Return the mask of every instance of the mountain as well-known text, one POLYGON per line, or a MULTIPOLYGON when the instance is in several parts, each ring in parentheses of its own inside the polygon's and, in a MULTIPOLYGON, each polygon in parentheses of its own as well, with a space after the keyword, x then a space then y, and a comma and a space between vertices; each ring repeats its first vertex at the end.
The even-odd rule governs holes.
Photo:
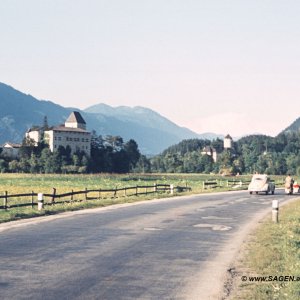
POLYGON ((25 135, 26 130, 28 129, 33 125, 41 125, 43 121, 44 116, 47 115, 49 124, 54 124, 63 123, 65 119, 69 114, 69 110, 50 101, 40 101, 29 95, 22 93, 7 85, 0 83, 0 144, 1 144, 7 141, 16 142, 21 142, 25 135))
POLYGON ((126 141, 130 139, 136 140, 142 153, 147 154, 156 154, 161 152, 168 147, 179 142, 184 139, 202 137, 186 128, 180 127, 174 123, 150 109, 139 107, 132 108, 123 106, 114 108, 104 104, 100 104, 90 107, 83 111, 75 108, 66 108, 49 101, 39 100, 30 95, 27 95, 5 84, 0 83, 0 145, 7 141, 14 142, 21 142, 24 137, 26 131, 33 125, 42 125, 44 117, 47 116, 49 126, 53 125, 62 124, 73 110, 80 111, 84 118, 87 124, 88 130, 95 130, 97 134, 106 135, 119 135, 126 141))
POLYGON ((151 154, 159 153, 169 146, 187 138, 195 138, 200 136, 185 127, 180 127, 166 118, 154 111, 150 109, 138 106, 133 108, 124 106, 112 107, 105 104, 98 104, 84 110, 84 112, 91 114, 100 122, 102 123, 102 131, 108 134, 117 134, 126 139, 134 138, 141 147, 142 152, 150 154, 148 149, 152 149, 151 154), (116 119, 119 122, 109 123, 107 127, 104 127, 103 116, 110 118, 116 119), (142 145, 139 141, 143 141, 142 145))
POLYGON ((295 132, 299 133, 300 129, 300 118, 297 118, 293 123, 281 132, 282 133, 290 133, 295 132))

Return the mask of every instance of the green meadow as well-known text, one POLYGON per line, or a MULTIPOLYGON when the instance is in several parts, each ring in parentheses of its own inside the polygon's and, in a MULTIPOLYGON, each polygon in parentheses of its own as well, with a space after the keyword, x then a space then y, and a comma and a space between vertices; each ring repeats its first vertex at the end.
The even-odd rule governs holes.
MULTIPOLYGON (((6 174, 0 174, 0 195, 12 195, 30 193, 35 193, 52 194, 54 187, 57 194, 80 191, 87 189, 110 189, 141 186, 152 186, 156 184, 172 184, 176 187, 178 186, 183 187, 187 186, 191 188, 190 192, 179 193, 175 191, 174 195, 178 195, 216 191, 221 191, 233 189, 244 188, 245 187, 228 187, 228 180, 235 180, 235 177, 229 177, 195 174, 127 174, 123 175, 107 174, 76 175, 48 174, 6 174), (203 183, 209 180, 218 183, 212 188, 211 186, 203 187, 203 183)), ((44 211, 38 211, 36 206, 12 208, 5 210, 0 210, 0 222, 13 220, 48 214, 58 213, 64 211, 111 205, 113 204, 146 200, 150 200, 154 198, 169 197, 171 193, 152 193, 147 195, 132 196, 124 197, 123 194, 117 194, 115 198, 110 194, 102 195, 103 199, 87 201, 82 201, 82 195, 78 195, 73 199, 79 202, 64 204, 46 205, 44 211)), ((26 196, 28 197, 21 197, 9 198, 9 204, 29 203, 32 199, 36 202, 36 197, 26 196)), ((250 177, 241 177, 237 180, 249 180, 250 177)), ((0 207, 5 199, 0 199, 0 207)))
POLYGON ((282 207, 279 214, 279 223, 273 223, 270 218, 266 218, 265 222, 259 226, 248 243, 247 243, 243 252, 243 256, 239 264, 240 265, 238 274, 236 278, 237 287, 231 299, 243 299, 247 300, 258 299, 282 299, 293 300, 300 299, 300 200, 282 207), (250 281, 249 277, 262 277, 266 281, 250 281), (244 281, 241 280, 242 276, 247 276, 248 280, 244 281))

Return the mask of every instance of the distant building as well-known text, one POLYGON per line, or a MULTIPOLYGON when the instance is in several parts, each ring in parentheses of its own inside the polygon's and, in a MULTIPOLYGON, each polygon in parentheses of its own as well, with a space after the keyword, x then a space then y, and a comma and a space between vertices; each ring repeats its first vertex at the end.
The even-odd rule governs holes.
POLYGON ((33 139, 36 143, 41 142, 42 138, 48 144, 51 151, 53 152, 59 148, 59 146, 63 146, 65 149, 68 145, 71 149, 71 153, 75 153, 77 151, 84 151, 89 157, 91 153, 91 133, 86 130, 86 123, 85 121, 79 112, 74 111, 70 115, 66 121, 64 125, 62 125, 51 127, 46 130, 41 130, 41 128, 31 129, 26 133, 26 137, 33 139))
POLYGON ((44 134, 44 129, 41 127, 35 127, 31 128, 26 132, 25 137, 34 141, 36 146, 42 141, 44 134))
POLYGON ((20 151, 21 144, 19 144, 7 142, 2 146, 2 150, 1 155, 11 158, 17 158, 19 154, 19 149, 20 151))
POLYGON ((229 134, 225 136, 224 139, 224 149, 232 149, 233 145, 233 140, 232 138, 229 134))
POLYGON ((203 155, 208 155, 212 157, 214 162, 217 162, 217 152, 215 148, 214 150, 214 148, 210 146, 205 146, 207 147, 204 147, 201 153, 203 155))

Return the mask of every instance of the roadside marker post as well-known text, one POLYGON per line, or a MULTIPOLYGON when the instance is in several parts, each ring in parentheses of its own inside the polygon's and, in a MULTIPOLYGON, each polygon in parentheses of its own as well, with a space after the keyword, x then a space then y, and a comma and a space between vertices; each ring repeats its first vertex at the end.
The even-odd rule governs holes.
POLYGON ((174 186, 172 183, 170 186, 170 192, 172 196, 174 193, 174 186))
POLYGON ((43 193, 38 193, 38 209, 39 211, 43 209, 44 204, 44 200, 43 193))
POLYGON ((272 220, 274 223, 278 223, 279 206, 279 201, 277 200, 273 200, 272 203, 272 220))

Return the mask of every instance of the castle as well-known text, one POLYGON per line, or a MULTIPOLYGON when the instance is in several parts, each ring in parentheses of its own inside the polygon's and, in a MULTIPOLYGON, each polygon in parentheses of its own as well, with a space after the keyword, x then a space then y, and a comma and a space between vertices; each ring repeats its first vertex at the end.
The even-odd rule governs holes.
POLYGON ((86 123, 85 121, 79 112, 73 111, 67 119, 64 125, 60 125, 48 128, 39 127, 37 128, 32 128, 27 131, 25 136, 30 139, 34 141, 36 145, 43 140, 48 144, 51 151, 53 152, 61 146, 65 147, 69 146, 72 154, 77 151, 81 151, 85 152, 89 157, 91 153, 91 133, 86 130, 86 123))
MULTIPOLYGON (((217 162, 218 157, 218 153, 217 153, 216 149, 210 146, 205 146, 207 147, 204 147, 201 153, 203 155, 208 155, 212 157, 214 162, 217 162)), ((223 145, 224 149, 232 149, 233 145, 233 141, 232 137, 228 134, 224 137, 223 145)))

